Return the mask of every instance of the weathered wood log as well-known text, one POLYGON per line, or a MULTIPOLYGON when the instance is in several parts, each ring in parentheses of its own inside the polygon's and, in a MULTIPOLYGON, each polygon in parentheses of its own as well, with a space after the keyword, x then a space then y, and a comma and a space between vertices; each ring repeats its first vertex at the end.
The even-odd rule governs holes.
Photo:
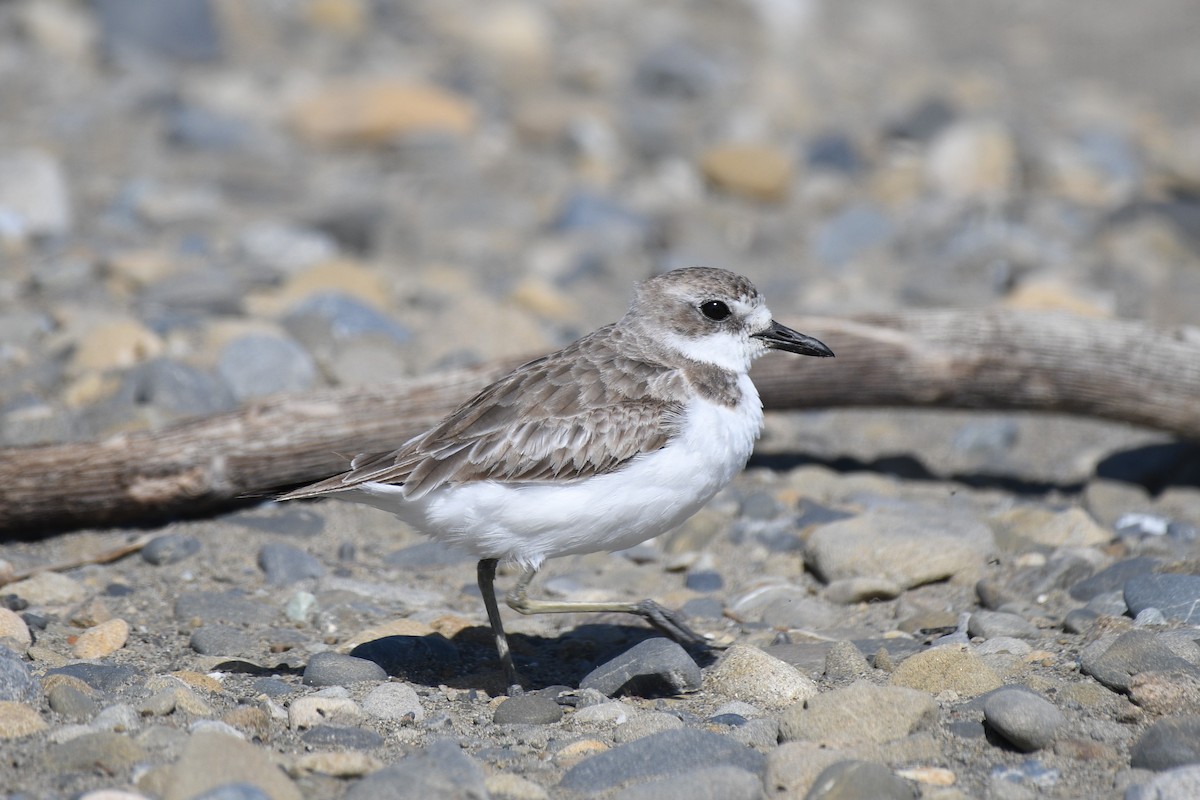
MULTIPOLYGON (((1137 322, 1086 319, 1054 314, 928 311, 847 319, 807 318, 784 321, 828 343, 838 356, 833 360, 769 356, 758 363, 753 374, 767 409, 874 406, 1056 411, 1129 422, 1200 440, 1200 331, 1192 328, 1162 330, 1137 322)), ((458 403, 517 363, 509 362, 374 386, 272 398, 223 415, 186 422, 161 431, 118 435, 98 442, 0 450, 0 533, 26 536, 63 528, 150 522, 224 508, 244 497, 320 478, 341 470, 351 454, 390 449, 434 423, 458 403)))

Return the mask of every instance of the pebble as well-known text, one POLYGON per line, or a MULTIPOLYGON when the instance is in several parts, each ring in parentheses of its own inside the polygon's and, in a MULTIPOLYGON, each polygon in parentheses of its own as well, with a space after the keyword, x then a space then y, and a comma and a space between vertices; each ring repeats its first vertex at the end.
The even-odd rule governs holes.
POLYGON ((35 238, 61 236, 69 233, 73 224, 73 214, 69 186, 61 163, 48 152, 35 149, 0 150, 0 213, 12 219, 23 238, 35 238))
POLYGON ((289 726, 294 730, 317 727, 328 722, 342 722, 351 723, 356 722, 364 716, 362 708, 352 699, 342 696, 323 696, 318 693, 304 696, 293 700, 288 709, 289 726))
POLYGON ((1124 599, 1131 613, 1137 615, 1151 608, 1158 609, 1167 619, 1188 624, 1200 620, 1200 576, 1170 573, 1134 575, 1124 583, 1124 599))
POLYGON ((653 638, 642 642, 593 670, 580 681, 580 689, 594 689, 609 697, 623 691, 640 695, 677 694, 699 690, 702 680, 700 667, 681 646, 667 638, 653 638))
POLYGON ((997 532, 997 541, 1012 552, 1021 552, 1031 546, 1052 547, 1086 547, 1106 544, 1113 538, 1111 533, 1096 523, 1087 512, 1080 508, 1074 507, 1061 512, 1035 507, 1019 507, 993 516, 990 520, 997 532))
POLYGON ((173 0, 173 5, 150 9, 143 8, 134 0, 105 0, 97 5, 96 10, 103 48, 110 57, 146 55, 197 62, 214 61, 222 55, 222 40, 216 12, 212 4, 203 0, 173 0))
POLYGON ((846 209, 825 222, 818 230, 812 246, 814 258, 820 263, 839 269, 844 268, 862 254, 886 244, 894 233, 893 225, 885 212, 873 206, 857 205, 846 209))
POLYGON ((136 394, 140 402, 179 416, 195 416, 212 415, 231 410, 236 407, 237 401, 230 388, 212 371, 165 358, 156 358, 136 367, 130 374, 136 385, 136 394))
POLYGON ((1117 562, 1087 578, 1071 586, 1069 592, 1072 598, 1086 602, 1103 594, 1115 592, 1123 592, 1126 582, 1131 578, 1152 573, 1162 564, 1161 560, 1153 557, 1134 557, 1117 562))
POLYGON ((232 339, 221 351, 217 365, 218 372, 239 402, 286 392, 299 392, 312 388, 316 381, 316 366, 311 356, 294 340, 263 334, 251 334, 232 339))
POLYGON ((362 709, 369 716, 380 719, 391 720, 409 720, 420 723, 425 717, 425 712, 416 691, 409 685, 404 683, 388 682, 374 688, 362 699, 362 709))
POLYGON ((896 775, 884 765, 865 761, 844 760, 829 765, 815 779, 812 787, 806 795, 804 800, 854 800, 858 798, 872 798, 876 800, 915 800, 919 795, 912 785, 896 775))
POLYGON ((482 798, 488 797, 484 773, 479 764, 462 750, 457 741, 439 739, 422 749, 410 752, 394 763, 367 776, 350 787, 344 796, 348 800, 424 800, 441 797, 482 798))
POLYGON ((562 777, 558 788, 570 792, 600 793, 633 783, 641 783, 653 779, 683 776, 716 765, 732 767, 760 777, 765 772, 765 756, 726 736, 701 730, 681 728, 647 736, 589 757, 570 768, 562 777))
POLYGON ((573 723, 582 724, 612 723, 619 724, 626 722, 629 718, 632 711, 625 703, 617 701, 606 701, 578 708, 570 718, 573 723))
POLYGON ((848 751, 830 748, 815 742, 800 740, 783 742, 767 751, 767 769, 764 783, 775 793, 787 797, 803 798, 813 786, 817 778, 825 768, 846 758, 848 751))
POLYGON ((498 724, 546 725, 558 723, 563 717, 562 709, 552 698, 536 694, 522 694, 505 699, 496 708, 493 715, 493 723, 498 724))
POLYGON ((69 682, 65 680, 47 687, 45 692, 48 704, 53 711, 73 720, 85 720, 90 718, 98 712, 99 708, 88 687, 80 681, 69 682))
POLYGON ((785 198, 791 187, 793 166, 786 154, 771 146, 750 144, 727 144, 711 148, 701 156, 700 168, 705 177, 717 188, 757 200, 768 202, 778 202, 785 198))
POLYGON ((1133 676, 1143 672, 1165 672, 1178 671, 1193 675, 1200 675, 1195 666, 1175 653, 1167 643, 1152 632, 1143 630, 1134 630, 1122 634, 1110 641, 1101 639, 1084 648, 1080 655, 1081 670, 1115 691, 1128 692, 1133 676))
POLYGON ((45 730, 48 726, 35 709, 23 703, 5 700, 0 702, 0 739, 12 739, 21 738, 45 730))
POLYGON ((224 623, 236 625, 261 625, 270 623, 276 616, 274 609, 256 600, 250 598, 240 591, 235 589, 222 592, 187 592, 178 596, 174 605, 174 615, 176 619, 185 622, 197 620, 204 624, 215 623, 224 623))
POLYGON ((1031 752, 1052 746, 1060 729, 1066 722, 1064 715, 1051 703, 1032 692, 1015 689, 1004 689, 990 694, 982 706, 987 724, 1020 751, 1031 752))
POLYGON ((907 588, 950 578, 961 580, 976 578, 981 574, 985 558, 995 544, 991 531, 980 522, 967 518, 943 518, 936 512, 923 509, 919 512, 871 511, 850 519, 838 521, 817 527, 809 536, 806 553, 814 569, 825 582, 861 577, 883 577, 907 588))
POLYGON ((39 694, 39 684, 26 661, 22 657, 5 646, 0 645, 0 701, 35 702, 39 694))
POLYGON ((173 564, 184 560, 200 551, 202 546, 199 540, 194 537, 184 534, 167 534, 153 538, 141 551, 141 557, 148 563, 158 566, 173 564))
POLYGON ((128 623, 124 619, 114 618, 88 629, 79 635, 72 649, 73 653, 77 658, 86 659, 98 659, 109 655, 125 646, 129 638, 130 628, 128 623))
POLYGON ((499 773, 487 776, 485 780, 488 796, 493 800, 550 800, 550 796, 546 789, 530 780, 511 773, 499 773))
POLYGON ((46 676, 63 675, 78 679, 101 694, 108 694, 114 692, 139 677, 139 671, 130 665, 75 663, 47 670, 46 676))
POLYGON ((190 736, 181 756, 171 769, 163 800, 186 800, 228 784, 242 783, 255 787, 272 800, 301 800, 301 793, 288 777, 273 761, 267 752, 241 739, 219 733, 201 731, 190 736))
POLYGON ((1018 176, 1017 148, 1011 134, 1001 122, 995 120, 965 119, 951 124, 940 132, 930 143, 926 170, 927 178, 934 189, 954 199, 1000 200, 1007 196, 1014 187, 1018 176))
POLYGON ((6 594, 16 595, 33 607, 70 605, 81 602, 87 596, 84 587, 71 578, 56 572, 42 572, 29 578, 9 584, 4 588, 6 594))
POLYGON ((844 605, 881 600, 891 600, 903 594, 903 588, 898 583, 880 576, 865 576, 832 581, 827 585, 822 593, 823 598, 833 603, 844 605))
POLYGON ((816 684, 794 667, 764 652, 760 648, 744 645, 733 645, 726 650, 721 659, 706 675, 706 689, 718 695, 773 709, 783 708, 815 696, 818 691, 816 684))
POLYGON ((232 782, 222 784, 197 796, 192 800, 271 800, 270 796, 259 787, 245 782, 232 782))
POLYGON ((217 656, 236 656, 249 657, 257 654, 260 649, 259 641, 241 629, 228 625, 216 623, 204 625, 194 630, 191 635, 189 645, 194 651, 202 655, 217 656))
POLYGON ((86 733, 50 746, 42 756, 43 768, 58 773, 101 771, 109 775, 124 774, 135 764, 146 759, 149 754, 129 736, 111 731, 99 731, 86 733))
POLYGON ((338 145, 376 146, 387 144, 398 137, 436 133, 464 136, 476 127, 475 110, 466 99, 434 86, 387 78, 364 79, 351 78, 319 88, 292 108, 291 123, 299 135, 315 144, 327 147, 338 145))
POLYGON ((684 774, 662 777, 629 787, 614 796, 620 800, 760 800, 763 796, 762 780, 758 776, 739 768, 731 766, 715 765, 684 774))
POLYGON ((892 685, 908 687, 934 693, 952 691, 963 697, 974 697, 999 687, 1002 681, 989 666, 973 652, 951 645, 931 649, 912 656, 900 663, 890 676, 889 681, 892 685))
POLYGON ((383 737, 374 731, 352 726, 342 726, 322 724, 313 727, 301 734, 300 739, 305 745, 317 747, 334 747, 352 750, 366 750, 375 748, 383 745, 384 741, 383 737))
POLYGON ((1200 765, 1178 767, 1161 772, 1146 782, 1129 787, 1125 794, 1125 800, 1186 800, 1200 796, 1200 765))
POLYGON ((1200 714, 1200 676, 1192 672, 1173 671, 1169 672, 1145 671, 1131 676, 1128 689, 1130 699, 1140 707, 1153 714, 1160 715, 1168 715, 1173 713, 1200 714))
POLYGON ((972 613, 968 628, 969 636, 987 639, 1003 637, 1035 639, 1039 638, 1041 634, 1037 627, 1018 615, 1004 612, 981 610, 972 613))
POLYGON ((897 686, 879 686, 860 680, 846 687, 824 692, 786 709, 780 717, 780 741, 803 740, 815 741, 831 747, 841 747, 873 742, 877 743, 888 742, 931 727, 937 723, 938 707, 929 693, 897 686))
POLYGON ((267 580, 271 585, 284 586, 309 578, 318 578, 323 576, 325 571, 323 566, 314 556, 291 544, 275 542, 263 545, 258 552, 258 564, 265 574, 267 580))
POLYGON ((28 647, 32 642, 32 636, 26 622, 17 614, 8 608, 0 607, 0 640, 7 640, 11 643, 21 648, 28 647))
POLYGON ((296 591, 284 605, 284 612, 288 619, 294 622, 303 623, 309 622, 317 610, 318 605, 316 596, 309 592, 303 591, 296 591))
POLYGON ((383 765, 380 761, 369 754, 354 750, 346 751, 324 751, 304 753, 294 760, 290 771, 294 778, 304 773, 313 772, 340 778, 348 778, 361 777, 381 769, 383 765))
POLYGON ((833 644, 826 656, 824 674, 827 679, 838 682, 858 680, 870 674, 872 670, 866 659, 856 645, 847 641, 838 641, 833 644))
POLYGON ((693 591, 700 592, 713 592, 721 590, 724 586, 724 581, 720 573, 712 570, 700 570, 687 573, 685 580, 685 587, 693 591))
POLYGON ((636 715, 631 719, 618 725, 613 732, 613 739, 615 743, 622 744, 651 735, 670 730, 680 729, 684 727, 683 721, 678 717, 669 713, 654 711, 647 711, 636 715))
POLYGON ((1200 715, 1186 714, 1167 717, 1156 722, 1144 731, 1132 746, 1130 757, 1132 767, 1160 771, 1200 763, 1200 715))

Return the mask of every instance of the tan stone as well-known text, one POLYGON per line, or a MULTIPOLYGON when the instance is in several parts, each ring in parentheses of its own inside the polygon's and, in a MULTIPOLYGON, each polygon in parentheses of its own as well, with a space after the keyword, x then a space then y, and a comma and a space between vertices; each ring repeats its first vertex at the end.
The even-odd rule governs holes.
POLYGON ((304 99, 293 108, 291 119, 293 127, 300 136, 318 145, 381 145, 407 134, 433 132, 461 135, 469 134, 476 126, 476 110, 466 99, 437 87, 403 80, 381 78, 377 79, 350 79, 329 84, 304 99))
POLYGON ((240 739, 216 732, 200 732, 192 735, 181 757, 172 770, 164 796, 166 800, 187 800, 223 784, 241 782, 249 783, 257 787, 273 800, 302 800, 301 793, 288 777, 272 761, 266 751, 240 739), (222 767, 214 771, 213 766, 218 764, 222 767))
POLYGON ((8 608, 0 607, 0 639, 7 639, 17 643, 22 649, 32 644, 32 637, 27 625, 20 616, 8 608))
POLYGON ((523 777, 509 773, 498 773, 487 777, 485 783, 489 796, 494 800, 549 800, 550 795, 545 788, 523 777))
POLYGON ((1085 510, 1075 507, 1060 512, 1041 508, 1028 507, 1012 509, 995 515, 988 520, 996 532, 998 544, 1014 551, 1023 550, 1023 543, 1031 543, 1045 547, 1086 547, 1106 544, 1113 538, 1112 534, 1098 525, 1085 510))
POLYGON ((0 739, 16 739, 36 733, 47 728, 47 724, 34 709, 22 703, 10 701, 0 701, 0 739))
POLYGON ((583 739, 571 743, 558 750, 554 756, 555 764, 561 768, 566 769, 590 757, 609 750, 609 745, 597 739, 583 739))
POLYGON ((898 665, 889 678, 889 683, 895 686, 903 686, 936 694, 948 691, 954 692, 961 697, 974 697, 999 687, 1002 683, 999 677, 980 657, 969 651, 955 646, 941 646, 913 655, 898 665))
POLYGON ((1021 310, 1042 311, 1059 311, 1089 318, 1111 318, 1115 316, 1115 297, 1105 300, 1088 298, 1080 295, 1077 289, 1064 281, 1053 279, 1026 281, 1017 286, 1004 300, 1004 306, 1021 310))
POLYGON ((86 593, 84 587, 73 579, 55 572, 43 572, 20 581, 12 583, 5 587, 5 593, 14 594, 26 601, 32 606, 41 606, 64 605, 81 601, 86 593))
POLYGON ((369 15, 362 0, 309 0, 306 10, 306 16, 310 24, 323 30, 345 36, 356 36, 364 32, 369 15))
POLYGON ((223 691, 223 685, 217 680, 207 675, 197 672, 189 670, 180 670, 170 674, 193 688, 209 692, 218 693, 223 691))
POLYGON ((379 272, 362 263, 349 259, 334 259, 316 264, 294 275, 277 291, 250 296, 245 304, 251 313, 263 316, 279 316, 296 304, 315 294, 333 292, 350 296, 383 311, 391 310, 391 293, 385 280, 379 272))
POLYGON ((103 658, 121 649, 129 639, 129 623, 118 617, 86 630, 80 634, 71 650, 77 658, 103 658))
POLYGON ((62 393, 63 400, 70 409, 80 409, 88 407, 113 396, 121 386, 121 380, 117 375, 105 374, 95 371, 87 371, 74 380, 67 384, 62 393))
POLYGON ((816 695, 819 689, 814 682, 791 665, 764 652, 755 646, 734 645, 726 651, 721 660, 706 676, 705 688, 716 693, 766 708, 783 708, 816 695))
POLYGON ((306 773, 317 773, 342 778, 360 777, 380 769, 384 765, 379 760, 366 753, 359 751, 336 751, 334 752, 315 752, 303 754, 295 759, 289 771, 297 777, 306 773))
POLYGON ((700 162, 701 170, 707 180, 720 189, 762 201, 779 201, 785 198, 792 183, 793 167, 791 160, 780 150, 768 145, 738 144, 728 144, 715 147, 704 153, 700 162))
POLYGON ((1011 133, 999 122, 984 120, 966 120, 950 126, 936 138, 930 147, 926 163, 926 176, 935 189, 951 197, 963 199, 1001 199, 1013 190, 1019 172, 1016 145, 1011 133))
POLYGON ((116 319, 96 326, 81 337, 72 356, 70 368, 79 373, 94 370, 100 371, 117 368, 127 368, 162 354, 164 347, 162 339, 135 319, 116 319))

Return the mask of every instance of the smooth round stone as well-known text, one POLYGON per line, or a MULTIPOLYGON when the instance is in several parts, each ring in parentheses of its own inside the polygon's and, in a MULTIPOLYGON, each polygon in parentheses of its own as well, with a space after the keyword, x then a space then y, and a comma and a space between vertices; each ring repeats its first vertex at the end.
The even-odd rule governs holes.
POLYGON ((653 638, 640 643, 619 656, 597 667, 580 681, 580 689, 593 688, 610 697, 623 690, 640 694, 675 694, 700 689, 701 675, 699 666, 679 644, 664 638, 653 638))
POLYGON ((979 610, 971 614, 967 632, 972 636, 988 639, 999 637, 1006 637, 1034 639, 1040 637, 1040 631, 1033 625, 1023 618, 1015 614, 996 611, 979 610))
POLYGON ((1127 613, 1128 609, 1122 589, 1095 595, 1089 600, 1084 608, 1096 615, 1101 616, 1122 617, 1127 613))
POLYGON ((388 676, 383 667, 373 661, 329 651, 316 654, 308 661, 303 674, 303 682, 308 685, 317 686, 337 686, 366 681, 385 681, 388 676))
POLYGON ((618 725, 613 733, 614 742, 621 744, 665 731, 679 729, 684 727, 683 721, 677 716, 663 712, 647 711, 637 715, 625 722, 618 725))
POLYGON ((88 719, 98 711, 98 705, 92 697, 75 686, 65 683, 59 683, 52 686, 46 693, 47 700, 52 710, 64 716, 74 720, 88 719))
POLYGON ((880 576, 863 576, 832 581, 821 594, 829 602, 845 605, 876 600, 889 600, 899 596, 903 592, 903 588, 893 581, 880 576))
POLYGON ((37 699, 39 692, 39 683, 23 658, 6 647, 0 646, 0 701, 33 702, 37 699))
POLYGON ((561 707, 551 698, 533 694, 512 696, 499 704, 494 711, 493 722, 497 724, 516 724, 539 725, 553 724, 559 722, 563 715, 561 707))
POLYGON ((258 641, 237 627, 219 624, 203 625, 192 632, 189 643, 192 649, 201 655, 218 656, 245 656, 258 651, 258 641))
POLYGON ((871 673, 871 667, 857 646, 848 641, 840 641, 833 644, 826 656, 825 663, 825 676, 832 680, 855 680, 871 673))
POLYGON ((1126 582, 1134 577, 1150 574, 1162 564, 1160 559, 1149 557, 1136 557, 1117 562, 1087 578, 1076 583, 1070 587, 1069 593, 1072 598, 1082 601, 1089 601, 1098 596, 1112 592, 1123 592, 1126 582))
POLYGON ((316 367, 310 355, 293 340, 269 335, 251 334, 234 340, 227 344, 219 355, 217 368, 220 375, 229 386, 238 400, 242 401, 283 392, 302 391, 312 388, 317 378, 316 367))
POLYGON ((983 706, 986 722, 1018 750, 1029 752, 1047 747, 1053 743, 1059 730, 1066 720, 1063 714, 1050 702, 1031 692, 1018 689, 1008 689, 994 692, 988 697, 983 706))
POLYGON ((362 709, 370 716, 381 719, 399 720, 410 719, 415 722, 421 721, 425 715, 416 691, 406 683, 388 682, 375 687, 362 700, 362 709))
POLYGON ((694 591, 701 592, 711 592, 718 591, 724 587, 724 581, 719 572, 708 570, 702 570, 688 573, 685 579, 685 587, 694 591))
POLYGON ((780 717, 780 736, 782 741, 805 740, 820 742, 833 748, 892 741, 935 726, 938 718, 938 706, 931 695, 925 692, 898 686, 877 686, 864 679, 848 686, 821 693, 785 710, 780 717))
POLYGON ((1164 672, 1177 670, 1197 675, 1197 668, 1174 652, 1167 643, 1154 633, 1146 630, 1134 630, 1122 634, 1105 647, 1102 640, 1085 648, 1080 655, 1080 663, 1083 672, 1090 675, 1106 686, 1117 691, 1128 692, 1132 676, 1142 672, 1157 671, 1164 672))
POLYGON ((158 566, 176 563, 185 559, 201 551, 201 542, 194 537, 182 534, 167 534, 153 539, 141 550, 141 558, 148 563, 158 566))
POLYGON ((314 556, 295 546, 285 543, 269 543, 261 547, 258 554, 258 564, 265 574, 268 582, 278 586, 288 585, 309 578, 318 578, 323 576, 325 571, 323 566, 314 556))
POLYGON ((174 614, 176 619, 187 622, 197 618, 202 624, 219 622, 243 625, 264 624, 270 623, 275 617, 275 610, 256 600, 250 598, 237 589, 223 592, 190 592, 179 595, 174 604, 174 614))
POLYGON ((308 745, 327 747, 337 747, 355 750, 365 750, 381 746, 384 742, 384 738, 376 732, 356 727, 348 727, 329 725, 320 725, 310 729, 301 735, 301 741, 308 745))
POLYGON ((1200 765, 1180 767, 1162 772, 1145 783, 1133 786, 1126 791, 1125 800, 1189 800, 1200 796, 1200 765))
POLYGON ((1183 574, 1163 573, 1136 576, 1126 581, 1124 588, 1125 600, 1131 612, 1136 615, 1149 608, 1158 608, 1167 619, 1190 624, 1200 622, 1200 576, 1183 574))
POLYGON ((1133 746, 1131 753, 1131 765, 1136 768, 1161 771, 1183 766, 1200 763, 1200 715, 1182 715, 1162 719, 1148 728, 1133 746))
POLYGON ((884 765, 870 762, 846 760, 834 763, 822 770, 804 800, 860 800, 865 797, 874 800, 912 800, 918 796, 911 785, 894 774, 884 765))
POLYGON ((136 678, 140 673, 133 667, 125 665, 78 663, 47 670, 47 675, 62 674, 79 679, 94 689, 102 693, 110 693, 115 691, 136 678))

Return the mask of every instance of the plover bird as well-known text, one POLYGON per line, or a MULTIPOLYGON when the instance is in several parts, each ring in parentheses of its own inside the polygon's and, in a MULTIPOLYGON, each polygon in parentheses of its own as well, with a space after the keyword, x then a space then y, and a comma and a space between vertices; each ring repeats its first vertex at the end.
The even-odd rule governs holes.
POLYGON ((505 600, 521 614, 613 611, 639 615, 674 639, 687 643, 704 641, 675 614, 652 601, 632 602, 553 601, 527 597, 530 582, 546 558, 627 548, 671 530, 693 515, 744 467, 764 421, 760 398, 748 375, 752 360, 771 349, 824 358, 834 355, 825 344, 776 322, 750 280, 722 269, 686 267, 639 283, 627 314, 561 350, 522 365, 478 393, 433 427, 388 453, 357 455, 346 472, 281 496, 285 500, 331 496, 368 504, 390 512, 433 539, 464 549, 478 558, 478 582, 510 692, 521 691, 495 597, 494 580, 499 560, 513 561, 524 569, 505 600))

